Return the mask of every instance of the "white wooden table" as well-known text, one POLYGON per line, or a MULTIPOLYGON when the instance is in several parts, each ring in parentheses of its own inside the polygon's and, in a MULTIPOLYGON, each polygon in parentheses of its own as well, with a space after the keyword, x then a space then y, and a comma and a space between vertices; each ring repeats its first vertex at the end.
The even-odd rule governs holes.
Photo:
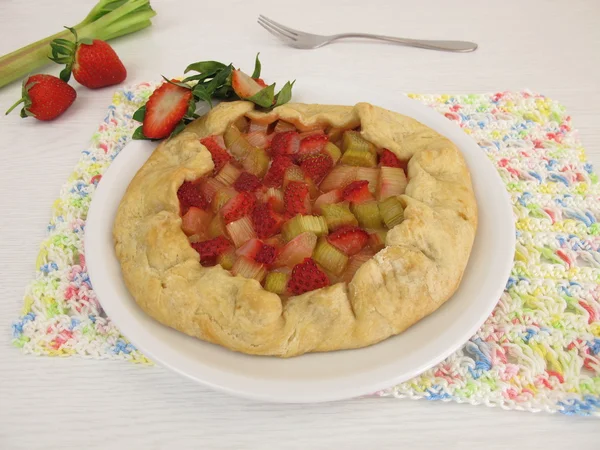
MULTIPOLYGON (((110 102, 113 88, 93 92, 78 86, 78 101, 62 118, 50 124, 18 119, 18 114, 0 118, 0 206, 0 266, 2 270, 0 312, 0 449, 217 448, 471 448, 599 448, 600 426, 596 420, 519 412, 436 402, 384 399, 365 399, 320 405, 277 405, 254 403, 213 392, 165 369, 141 367, 119 362, 27 357, 9 345, 10 324, 20 310, 22 294, 33 273, 35 257, 49 218, 51 205, 110 102)), ((355 79, 368 97, 369 89, 385 89, 393 96, 404 92, 463 93, 529 88, 564 102, 574 119, 592 162, 600 163, 600 26, 600 5, 596 0, 487 2, 462 0, 389 1, 309 0, 293 3, 303 10, 291 11, 291 3, 279 0, 247 1, 151 0, 158 13, 151 28, 113 43, 128 69, 130 82, 178 74, 190 62, 209 59, 232 61, 251 70, 255 53, 260 50, 265 72, 270 80, 318 80, 334 84, 339 77, 355 79), (310 52, 285 48, 254 22, 259 12, 292 26, 318 32, 364 31, 413 37, 475 40, 481 48, 473 54, 451 54, 369 43, 341 43, 310 52)), ((70 0, 0 1, 0 55, 82 20, 95 0, 70 0)), ((18 84, 0 90, 0 110, 4 111, 20 96, 18 84)))

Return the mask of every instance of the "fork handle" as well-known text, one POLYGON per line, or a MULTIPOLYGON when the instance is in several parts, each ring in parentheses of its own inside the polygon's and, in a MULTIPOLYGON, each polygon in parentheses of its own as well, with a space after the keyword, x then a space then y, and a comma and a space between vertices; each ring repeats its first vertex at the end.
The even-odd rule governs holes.
POLYGON ((454 52, 471 52, 477 49, 477 43, 465 41, 441 40, 421 40, 395 37, 380 35, 361 33, 344 33, 331 36, 332 40, 335 40, 347 38, 363 38, 379 40, 415 47, 427 49, 454 52))

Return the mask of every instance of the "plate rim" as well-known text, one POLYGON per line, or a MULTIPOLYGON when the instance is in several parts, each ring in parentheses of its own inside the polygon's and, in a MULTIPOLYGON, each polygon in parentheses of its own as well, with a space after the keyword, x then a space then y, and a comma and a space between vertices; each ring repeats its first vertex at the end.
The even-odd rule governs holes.
MULTIPOLYGON (((168 345, 157 338, 152 346, 149 341, 145 340, 126 323, 125 319, 116 308, 114 303, 101 301, 101 297, 109 298, 103 286, 94 286, 93 280, 100 272, 101 265, 97 264, 94 254, 92 240, 88 236, 94 236, 102 231, 95 228, 101 223, 96 217, 102 213, 102 200, 110 190, 102 182, 114 176, 120 167, 116 163, 125 152, 139 146, 157 145, 139 141, 130 141, 120 152, 105 172, 96 190, 88 211, 84 244, 87 270, 94 290, 101 306, 123 335, 147 356, 174 371, 214 389, 234 395, 254 400, 282 403, 309 403, 340 400, 366 395, 392 386, 418 375, 442 361, 457 350, 474 335, 495 308, 501 296, 513 265, 513 258, 516 241, 514 219, 509 195, 496 169, 476 142, 457 126, 451 122, 438 112, 418 101, 405 96, 401 96, 392 100, 401 108, 393 108, 387 105, 381 106, 393 110, 416 109, 437 126, 429 126, 450 139, 465 154, 463 149, 471 147, 472 151, 481 153, 484 166, 493 171, 496 185, 501 184, 502 190, 497 193, 504 201, 504 206, 508 213, 504 217, 507 230, 504 237, 510 257, 506 261, 502 273, 495 276, 498 280, 502 279, 493 290, 496 300, 487 304, 485 317, 482 311, 477 319, 462 334, 465 338, 457 339, 419 366, 394 376, 389 376, 365 385, 351 385, 317 393, 306 392, 304 382, 283 382, 287 387, 287 395, 268 393, 268 385, 256 391, 229 385, 232 378, 246 381, 242 375, 231 377, 218 377, 218 382, 214 379, 201 379, 191 369, 188 362, 181 359, 177 353, 165 358, 165 352, 169 352, 168 345), (299 394, 292 394, 298 390, 299 394)), ((318 91, 323 86, 317 86, 310 92, 318 91)), ((159 326, 163 325, 147 317, 159 326)), ((380 106, 382 102, 372 102, 380 106)), ((112 254, 116 258, 112 245, 112 254)), ((212 345, 199 340, 203 344, 212 345)), ((205 367, 209 373, 211 368, 205 367)))

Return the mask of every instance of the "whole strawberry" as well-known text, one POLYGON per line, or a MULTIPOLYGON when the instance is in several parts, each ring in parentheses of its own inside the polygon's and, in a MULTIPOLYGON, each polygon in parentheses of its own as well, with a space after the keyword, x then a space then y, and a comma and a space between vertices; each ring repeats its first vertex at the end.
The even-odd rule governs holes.
POLYGON ((127 73, 126 69, 116 53, 109 44, 104 41, 96 39, 78 39, 76 31, 71 28, 67 28, 75 35, 75 43, 65 39, 56 39, 51 43, 52 53, 50 59, 58 63, 67 65, 60 73, 61 80, 68 81, 72 72, 75 79, 81 84, 92 89, 100 88, 121 83, 126 79, 127 73))
POLYGON ((20 104, 23 103, 23 107, 21 110, 21 118, 33 117, 39 120, 46 121, 52 120, 59 116, 69 108, 76 98, 76 91, 68 84, 55 76, 43 74, 38 74, 29 77, 23 81, 22 98, 11 107, 6 113, 7 115, 20 104))

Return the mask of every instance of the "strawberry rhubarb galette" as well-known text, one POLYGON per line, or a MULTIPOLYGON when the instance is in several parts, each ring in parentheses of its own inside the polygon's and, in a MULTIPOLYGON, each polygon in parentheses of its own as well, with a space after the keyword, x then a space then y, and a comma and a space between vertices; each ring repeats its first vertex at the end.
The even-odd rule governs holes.
POLYGON ((155 319, 186 334, 245 353, 283 356, 368 346, 399 333, 437 309, 456 291, 466 267, 476 231, 477 209, 468 170, 458 149, 447 139, 413 119, 362 102, 353 107, 295 104, 282 105, 269 112, 259 112, 251 102, 240 101, 220 104, 175 137, 159 145, 131 183, 121 203, 114 228, 116 250, 128 288, 139 305, 155 319))

